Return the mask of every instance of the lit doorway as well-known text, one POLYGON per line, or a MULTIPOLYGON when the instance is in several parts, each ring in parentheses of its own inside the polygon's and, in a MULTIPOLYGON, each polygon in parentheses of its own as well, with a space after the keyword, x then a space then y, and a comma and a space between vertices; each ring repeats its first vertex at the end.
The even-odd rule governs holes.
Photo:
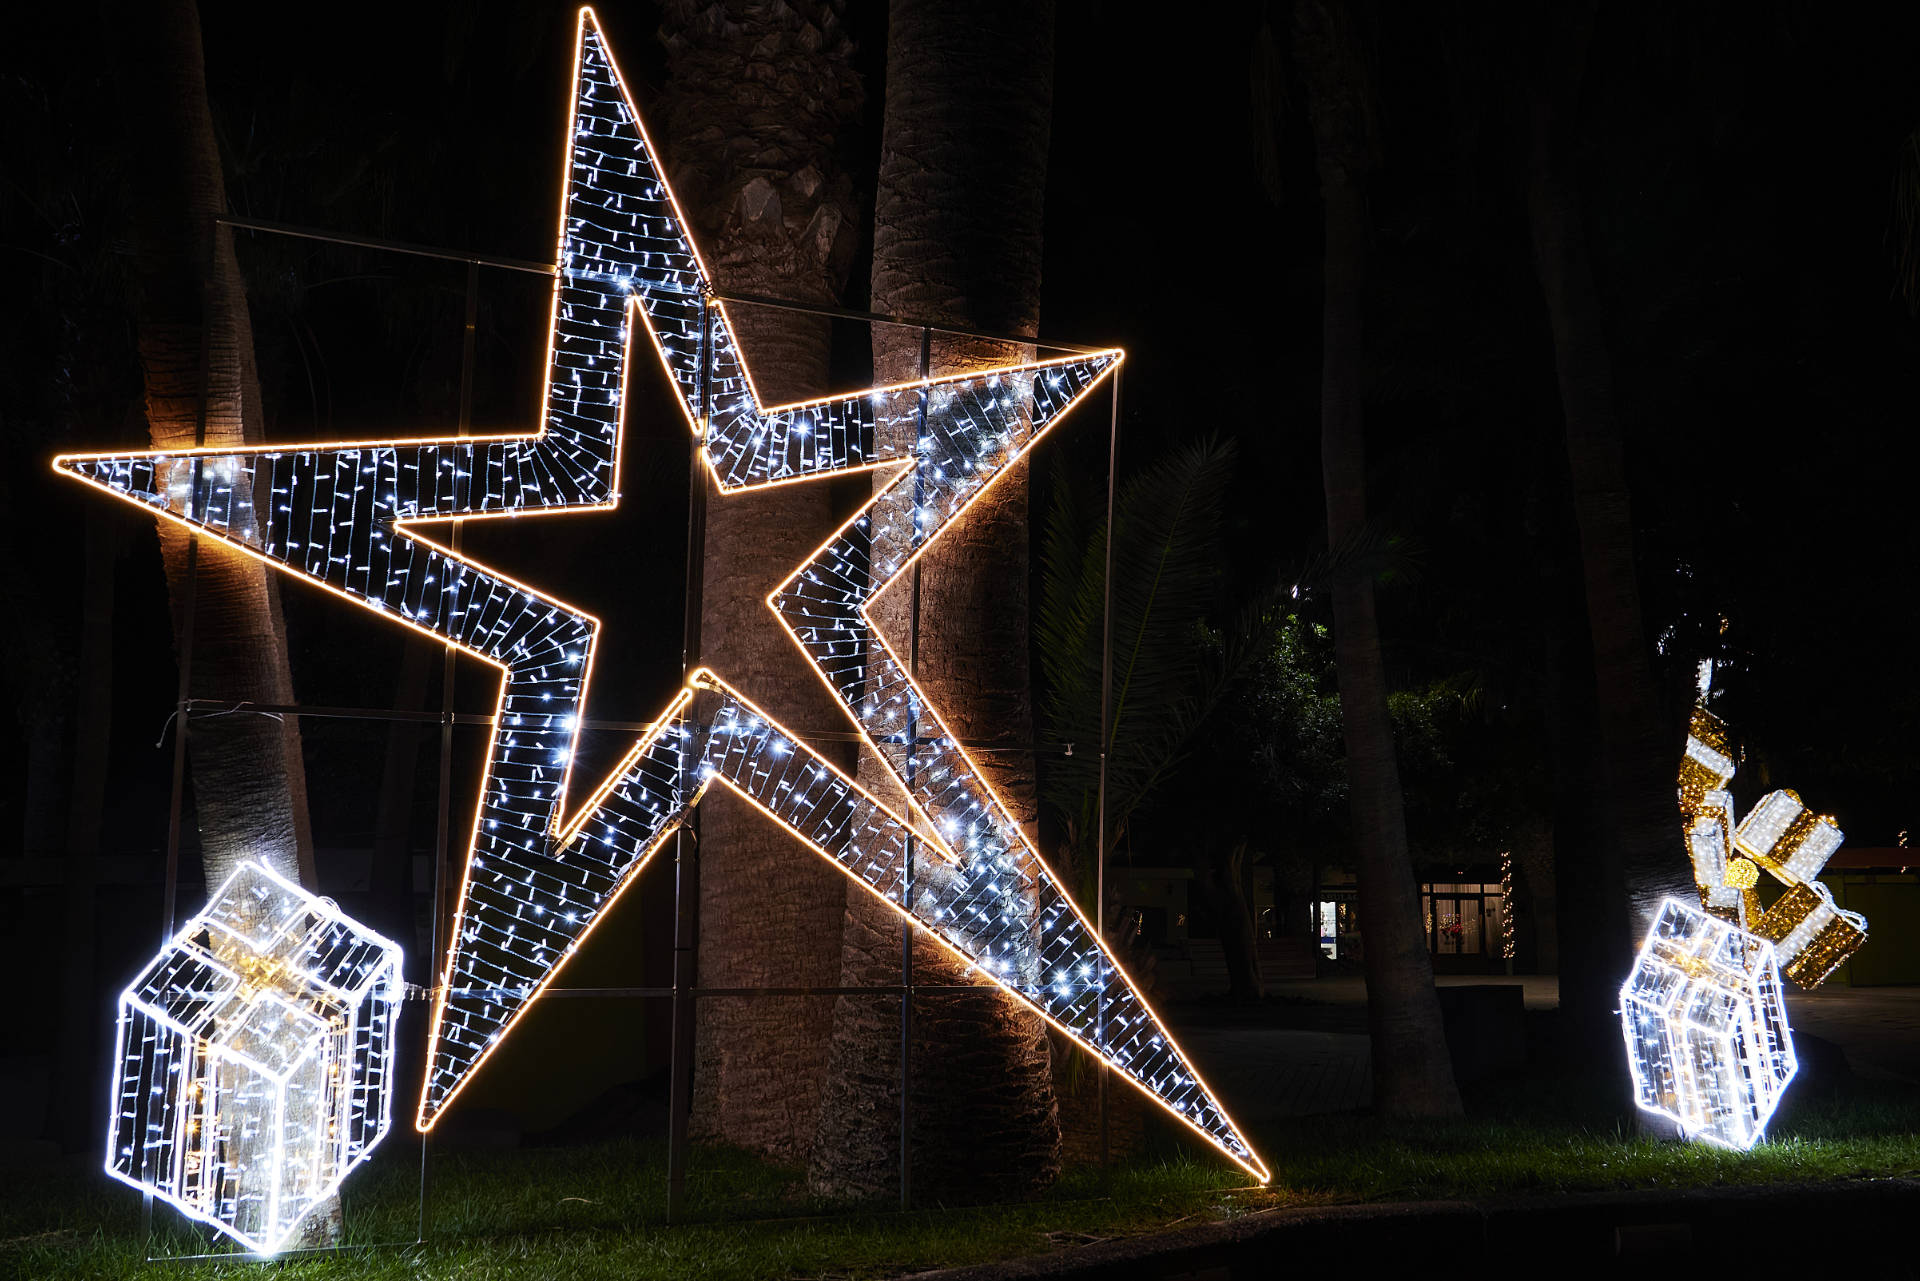
POLYGON ((1435 882, 1422 885, 1422 906, 1430 951, 1438 971, 1464 973, 1491 969, 1504 935, 1500 886, 1497 882, 1435 882))

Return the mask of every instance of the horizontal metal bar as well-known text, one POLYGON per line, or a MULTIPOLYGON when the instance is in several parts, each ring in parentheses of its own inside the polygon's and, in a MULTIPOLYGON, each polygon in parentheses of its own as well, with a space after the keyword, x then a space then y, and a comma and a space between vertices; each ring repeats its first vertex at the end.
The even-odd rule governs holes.
MULTIPOLYGON (((337 706, 281 704, 199 698, 188 701, 189 712, 195 714, 195 720, 235 714, 247 714, 439 724, 449 720, 458 725, 488 726, 494 723, 494 715, 478 713, 443 713, 435 711, 337 706)), ((651 725, 635 723, 633 727, 643 732, 651 725)))
MULTIPOLYGON (((733 998, 843 996, 880 996, 897 997, 909 990, 901 985, 883 985, 867 987, 694 987, 686 993, 696 998, 733 998)), ((541 992, 541 998, 625 998, 666 999, 675 996, 675 988, 662 987, 548 988, 541 992)), ((915 984, 911 990, 915 993, 945 994, 994 991, 995 985, 983 982, 976 984, 915 984)), ((481 989, 463 988, 456 990, 459 995, 473 996, 521 995, 518 989, 485 988, 481 989)))
POLYGON ((959 328, 925 321, 828 304, 820 304, 748 294, 715 293, 714 297, 721 302, 807 313, 867 323, 883 324, 947 335, 1086 354, 1102 351, 1106 348, 1053 341, 1031 336, 1021 336, 959 328))
POLYGON ((158 884, 164 875, 164 863, 157 850, 141 853, 64 854, 60 855, 28 854, 0 857, 0 887, 12 889, 59 887, 65 885, 75 857, 91 859, 90 877, 95 886, 141 886, 158 884))
POLYGON ((347 235, 273 221, 216 215, 215 224, 239 229, 270 233, 347 246, 372 249, 440 260, 479 265, 551 277, 555 270, 553 264, 452 250, 444 250, 412 243, 378 238, 347 235))
MULTIPOLYGON (((444 714, 436 711, 320 705, 283 704, 198 698, 189 700, 188 709, 194 719, 204 720, 226 715, 249 714, 432 724, 441 724, 450 719, 455 725, 490 726, 495 722, 491 714, 465 713, 444 714)), ((973 752, 1025 751, 1073 755, 1073 743, 996 744, 983 740, 954 740, 973 752)), ((656 727, 653 722, 581 718, 578 723, 583 730, 595 732, 648 733, 656 727)), ((846 731, 789 731, 794 737, 811 742, 862 742, 862 735, 846 731)), ((921 744, 941 741, 934 737, 921 737, 921 744)), ((901 746, 889 739, 885 745, 901 746)))
MULTIPOLYGON (((502 269, 550 277, 556 273, 556 265, 500 256, 436 248, 411 242, 340 233, 276 221, 216 215, 214 221, 218 225, 321 242, 502 269)), ((883 324, 960 337, 1085 354, 1100 351, 1106 348, 962 328, 916 319, 825 304, 747 294, 716 293, 711 296, 722 302, 795 311, 875 324, 883 324)))

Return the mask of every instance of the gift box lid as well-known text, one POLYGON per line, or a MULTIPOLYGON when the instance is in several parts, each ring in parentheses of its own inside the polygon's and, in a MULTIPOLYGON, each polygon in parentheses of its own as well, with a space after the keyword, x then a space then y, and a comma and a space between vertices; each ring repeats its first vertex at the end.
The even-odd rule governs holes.
POLYGON ((347 916, 332 901, 310 894, 256 862, 243 863, 215 892, 205 909, 183 927, 126 991, 125 997, 166 1023, 203 1040, 225 1042, 242 1035, 259 1065, 277 1075, 299 1056, 293 1048, 342 1019, 375 987, 388 986, 387 1000, 397 997, 402 955, 400 947, 347 916), (261 1027, 242 1034, 243 1024, 265 1017, 261 1027))

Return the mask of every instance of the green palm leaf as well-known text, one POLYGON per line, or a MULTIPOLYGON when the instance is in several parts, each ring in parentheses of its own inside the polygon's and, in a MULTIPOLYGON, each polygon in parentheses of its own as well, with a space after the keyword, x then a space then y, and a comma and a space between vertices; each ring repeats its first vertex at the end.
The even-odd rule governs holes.
MULTIPOLYGON (((1117 497, 1114 533, 1112 714, 1108 736, 1108 833, 1111 842, 1134 810, 1184 757, 1195 733, 1224 693, 1245 649, 1235 638, 1252 623, 1229 628, 1224 640, 1207 631, 1203 622, 1219 591, 1222 508, 1237 454, 1232 442, 1209 438, 1176 451, 1127 482, 1117 497)), ((1086 821, 1099 783, 1102 630, 1106 528, 1063 475, 1047 523, 1036 628, 1048 693, 1039 711, 1047 738, 1076 744, 1074 755, 1051 761, 1042 783, 1042 800, 1070 823, 1086 821)))

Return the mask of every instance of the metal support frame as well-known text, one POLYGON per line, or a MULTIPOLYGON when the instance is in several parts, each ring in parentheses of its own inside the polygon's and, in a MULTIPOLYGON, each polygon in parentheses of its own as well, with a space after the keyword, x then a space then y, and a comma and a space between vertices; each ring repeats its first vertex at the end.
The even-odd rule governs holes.
MULTIPOLYGON (((900 1000, 900 1206, 910 1208, 912 1187, 911 1082, 912 1003, 917 996, 961 995, 979 992, 979 985, 915 983, 913 924, 902 922, 901 984, 852 987, 772 986, 727 989, 697 987, 698 837, 693 815, 675 831, 674 969, 671 987, 548 988, 546 998, 626 997, 672 1001, 668 1151, 668 1223, 684 1218, 696 1000, 832 996, 900 1000)), ((438 967, 445 944, 453 800, 452 753, 454 727, 492 725, 492 716, 455 711, 455 650, 445 649, 439 711, 264 703, 194 698, 191 689, 199 536, 190 534, 180 637, 180 664, 163 895, 163 944, 175 930, 190 720, 194 713, 226 715, 242 711, 268 715, 436 723, 441 727, 430 901, 431 967, 438 967)), ((209 223, 212 237, 234 228, 467 265, 458 435, 471 432, 480 267, 553 276, 553 264, 434 248, 401 241, 348 235, 266 220, 216 216, 209 223)), ((866 311, 774 298, 713 293, 702 299, 701 421, 709 416, 713 306, 728 302, 920 330, 920 376, 930 377, 933 334, 1085 353, 1098 348, 944 326, 866 311)), ((1102 636, 1102 699, 1095 922, 1104 941, 1106 782, 1111 693, 1112 534, 1120 416, 1119 371, 1113 379, 1109 451, 1107 577, 1102 636)), ((691 451, 682 676, 699 664, 706 488, 697 439, 691 451)), ((195 446, 204 446, 209 406, 212 342, 204 322, 195 446)), ((431 1191, 429 1136, 421 1135, 417 1243, 428 1236, 431 1191)), ((921 568, 914 564, 908 646, 910 676, 918 677, 921 568)), ((143 1194, 141 1220, 148 1261, 173 1263, 231 1255, 151 1256, 153 1196, 143 1194)), ((1008 744, 962 740, 972 751, 1073 752, 1074 743, 1008 744)), ((1103 1062, 1098 1073, 1102 1164, 1108 1162, 1108 1066, 1103 1062)), ((582 720, 582 728, 644 733, 652 723, 582 720)), ((907 836, 906 908, 912 912, 917 838, 907 836)), ((908 786, 912 786, 919 710, 909 709, 908 786)), ((821 730, 798 737, 821 742, 860 742, 860 734, 821 730)), ((285 1256, 335 1253, 372 1247, 346 1246, 291 1252, 285 1256)), ((1105 1047, 1105 998, 1098 1012, 1097 1042, 1105 1047)), ((462 524, 456 521, 450 536, 453 551, 460 551, 462 524)), ((916 429, 924 432, 928 405, 923 392, 916 429)), ((924 501, 923 484, 916 475, 915 502, 924 501)))
MULTIPOLYGON (((454 725, 455 651, 448 646, 443 653, 435 844, 431 876, 429 976, 441 962, 447 924, 445 894, 451 837, 452 743, 454 725)), ((460 393, 457 431, 462 439, 471 432, 474 369, 476 357, 479 262, 469 260, 467 268, 460 393)), ((429 1133, 420 1133, 419 1241, 428 1236, 430 1192, 429 1133)), ((454 521, 449 546, 456 556, 461 551, 464 523, 454 521)))
MULTIPOLYGON (((912 1005, 914 997, 914 927, 911 919, 902 921, 900 1029, 900 1209, 910 1209, 912 1190, 912 1079, 911 1069, 912 1005)), ((917 684, 919 677, 919 631, 922 596, 921 560, 916 555, 911 572, 911 594, 909 620, 908 675, 917 684)), ((907 726, 906 785, 910 796, 917 772, 917 753, 921 742, 917 698, 909 701, 907 726)), ((910 918, 913 909, 915 867, 919 840, 910 830, 905 843, 904 907, 910 918)), ((932 327, 922 326, 918 367, 921 379, 930 378, 932 327)), ((917 459, 920 439, 926 431, 930 389, 922 387, 916 419, 914 450, 917 459)), ((916 462, 914 486, 915 510, 925 504, 925 485, 916 462)), ((913 526, 917 542, 919 531, 917 519, 913 526)))
MULTIPOLYGON (((1120 370, 1115 368, 1112 380, 1104 558, 1101 663, 1101 705, 1095 860, 1096 898, 1094 912, 1098 940, 1105 945, 1105 882, 1107 835, 1107 791, 1111 732, 1114 541, 1121 400, 1120 370)), ((1110 1160, 1109 1089, 1111 1066, 1102 1058, 1098 1073, 1099 1147, 1101 1165, 1104 1172, 1110 1160)), ((1107 978, 1103 975, 1100 996, 1096 1006, 1096 1039, 1104 1054, 1106 1045, 1107 978)))
MULTIPOLYGON (((484 727, 494 724, 494 717, 490 714, 304 704, 275 704, 246 700, 188 699, 188 712, 217 717, 243 713, 275 716, 442 724, 447 722, 457 726, 484 727)), ((1076 749, 1072 742, 1007 744, 955 736, 952 740, 977 755, 996 751, 1071 754, 1076 749)), ((624 734, 649 734, 658 727, 656 722, 585 718, 578 719, 582 732, 616 732, 624 734)), ((855 732, 786 729, 790 736, 805 743, 856 743, 865 741, 855 732)))
MULTIPOLYGON (((673 1223, 684 1215, 688 1133, 690 1117, 695 1030, 691 995, 697 962, 698 840, 695 814, 688 814, 675 831, 675 924, 669 1094, 667 1222, 673 1223)), ((682 664, 683 681, 701 662, 701 617, 704 571, 707 480, 702 464, 706 430, 711 417, 712 299, 702 298, 700 328, 700 431, 689 448, 689 479, 682 664)), ((681 788, 692 787, 691 770, 683 763, 677 780, 681 788)))

